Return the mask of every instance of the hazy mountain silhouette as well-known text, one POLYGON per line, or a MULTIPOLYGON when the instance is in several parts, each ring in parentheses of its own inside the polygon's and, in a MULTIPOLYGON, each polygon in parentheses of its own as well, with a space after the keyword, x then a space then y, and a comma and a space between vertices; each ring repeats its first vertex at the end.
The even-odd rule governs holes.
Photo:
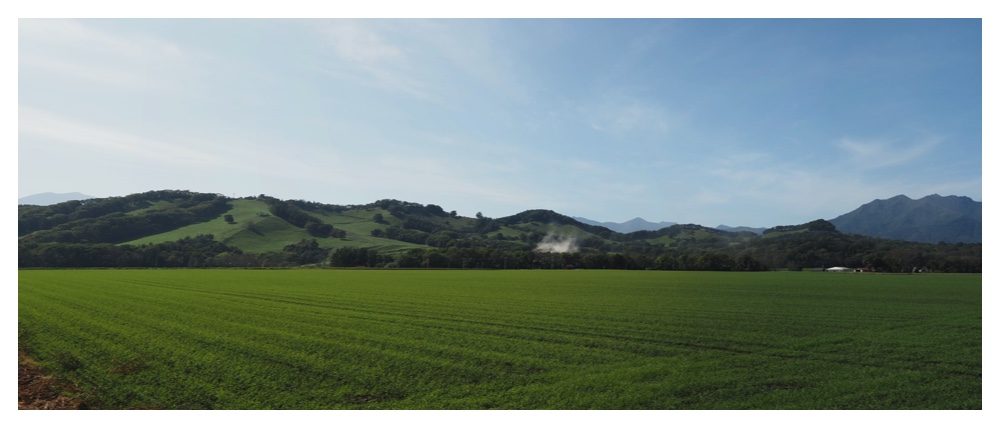
POLYGON ((23 197, 18 200, 19 205, 23 204, 28 205, 50 205, 73 200, 82 200, 95 198, 91 196, 76 192, 68 193, 58 193, 46 192, 44 193, 36 194, 23 197))
POLYGON ((943 242, 950 243, 982 243, 982 203, 963 196, 941 196, 934 194, 915 200, 901 194, 885 200, 875 200, 862 206, 855 210, 830 220, 841 232, 859 234, 876 237, 931 243, 943 242))

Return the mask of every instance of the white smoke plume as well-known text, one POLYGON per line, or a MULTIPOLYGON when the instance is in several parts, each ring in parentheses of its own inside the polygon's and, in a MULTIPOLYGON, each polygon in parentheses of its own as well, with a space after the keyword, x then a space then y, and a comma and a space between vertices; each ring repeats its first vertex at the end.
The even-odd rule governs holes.
POLYGON ((571 236, 569 237, 562 237, 550 233, 536 246, 535 251, 553 253, 576 253, 579 249, 576 238, 571 236))

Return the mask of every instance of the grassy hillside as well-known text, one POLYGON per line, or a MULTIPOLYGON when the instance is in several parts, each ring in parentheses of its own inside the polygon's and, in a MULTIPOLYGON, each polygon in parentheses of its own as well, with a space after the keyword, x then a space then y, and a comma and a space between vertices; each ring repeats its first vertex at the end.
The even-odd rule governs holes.
POLYGON ((294 244, 304 239, 315 239, 320 246, 326 248, 338 248, 348 246, 370 247, 381 251, 391 252, 424 246, 371 236, 371 230, 380 225, 371 221, 370 214, 366 219, 364 210, 352 211, 342 214, 311 213, 338 228, 348 231, 346 238, 318 238, 278 217, 269 214, 267 205, 263 201, 239 199, 231 201, 232 209, 209 221, 183 227, 164 233, 149 236, 124 243, 135 245, 175 241, 185 237, 212 234, 217 241, 250 252, 281 251, 285 246, 294 244), (233 222, 229 223, 225 221, 225 215, 233 215, 233 222))
MULTIPOLYGON (((458 246, 482 245, 529 250, 548 236, 564 239, 574 239, 583 250, 621 252, 625 249, 623 243, 670 247, 710 246, 716 248, 745 240, 736 235, 694 225, 678 225, 655 232, 640 232, 628 235, 613 232, 605 228, 589 225, 550 210, 531 210, 499 219, 461 217, 444 212, 440 207, 392 200, 382 200, 363 206, 338 206, 299 201, 281 201, 263 196, 255 198, 225 200, 226 206, 208 216, 173 227, 158 227, 159 232, 144 236, 136 235, 120 241, 95 241, 134 245, 163 243, 201 235, 212 235, 216 241, 249 252, 273 252, 301 241, 314 239, 323 248, 362 247, 390 253, 437 245, 458 240, 468 241, 458 246), (315 236, 307 231, 302 220, 293 225, 287 215, 274 213, 273 204, 279 204, 286 213, 298 213, 346 232, 344 237, 315 236), (224 219, 232 215, 231 223, 224 219)), ((127 217, 155 217, 160 213, 187 209, 186 201, 200 195, 181 191, 160 191, 132 195, 101 212, 110 212, 117 206, 124 207, 120 213, 127 217)), ((33 221, 39 229, 59 216, 46 213, 47 217, 33 221)), ((83 222, 103 222, 111 228, 109 219, 96 216, 83 222)), ((58 227, 87 227, 77 222, 58 227)), ((59 242, 75 242, 61 240, 58 236, 50 239, 59 242)), ((24 207, 25 216, 31 215, 30 208, 24 207)), ((116 200, 97 200, 107 205, 116 200)))
POLYGON ((682 225, 675 225, 655 231, 643 231, 635 232, 628 235, 642 239, 651 244, 662 245, 666 248, 671 249, 702 248, 724 248, 746 243, 758 238, 751 232, 729 232, 697 225, 686 224, 682 225))

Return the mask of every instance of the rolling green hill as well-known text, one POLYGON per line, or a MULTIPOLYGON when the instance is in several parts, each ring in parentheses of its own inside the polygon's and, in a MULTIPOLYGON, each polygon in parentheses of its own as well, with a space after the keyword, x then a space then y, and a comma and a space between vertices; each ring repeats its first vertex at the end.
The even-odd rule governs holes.
POLYGON ((981 272, 981 244, 921 244, 840 233, 832 223, 820 219, 803 225, 774 227, 760 236, 750 232, 731 232, 692 224, 674 225, 655 231, 639 231, 625 234, 588 224, 550 210, 530 210, 502 218, 462 217, 439 206, 385 199, 364 205, 334 205, 296 200, 281 200, 263 195, 236 199, 218 195, 165 189, 120 197, 72 201, 46 206, 19 205, 19 267, 156 266, 286 266, 322 264, 341 266, 391 267, 551 268, 564 267, 633 269, 724 270, 799 269, 835 266, 866 267, 903 273, 922 268, 938 271, 981 272))
POLYGON ((313 213, 329 224, 346 231, 346 238, 318 237, 310 235, 307 231, 271 214, 266 203, 259 200, 240 199, 231 201, 231 209, 210 220, 178 228, 167 232, 144 237, 124 243, 132 245, 150 244, 173 241, 189 236, 212 235, 219 242, 249 252, 281 251, 285 246, 294 244, 304 239, 315 239, 320 246, 326 248, 337 248, 349 246, 358 246, 391 252, 426 246, 371 236, 371 231, 379 225, 373 222, 368 210, 354 210, 343 213, 313 213), (232 215, 233 221, 228 223, 225 219, 225 215, 232 215))

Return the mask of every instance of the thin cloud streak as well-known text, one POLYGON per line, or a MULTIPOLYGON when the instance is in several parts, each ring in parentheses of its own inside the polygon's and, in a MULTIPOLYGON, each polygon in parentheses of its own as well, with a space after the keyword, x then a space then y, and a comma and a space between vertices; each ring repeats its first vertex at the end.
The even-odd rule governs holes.
POLYGON ((340 61, 327 70, 332 76, 344 78, 392 92, 398 91, 420 99, 432 99, 424 83, 412 76, 418 75, 416 67, 411 58, 401 47, 384 40, 374 25, 368 25, 367 21, 338 19, 322 21, 311 26, 320 34, 333 53, 340 61))
POLYGON ((176 44, 142 36, 134 37, 115 36, 83 24, 79 21, 58 19, 24 19, 19 21, 19 33, 20 43, 37 43, 45 46, 78 49, 83 48, 88 53, 147 61, 170 63, 183 60, 184 56, 181 50, 176 44))
POLYGON ((907 163, 928 154, 945 139, 938 137, 931 137, 910 144, 879 140, 861 140, 846 138, 839 140, 836 144, 838 148, 845 150, 853 162, 863 168, 868 169, 884 168, 907 163))
POLYGON ((593 101, 578 107, 578 111, 591 129, 618 137, 628 136, 639 133, 649 134, 658 137, 662 136, 675 129, 676 125, 681 119, 677 116, 668 113, 666 109, 653 103, 643 101, 630 97, 618 95, 598 101, 593 101))
POLYGON ((105 84, 149 87, 150 79, 157 77, 165 84, 176 77, 175 73, 195 73, 199 68, 194 65, 195 59, 176 44, 150 37, 115 35, 94 29, 77 20, 19 20, 19 67, 37 67, 67 76, 97 81, 105 84))
POLYGON ((64 149, 90 152, 91 155, 122 156, 142 158, 183 165, 204 167, 222 161, 223 159, 194 149, 116 130, 107 129, 63 117, 33 108, 21 106, 19 110, 19 134, 50 143, 60 143, 64 149))
POLYGON ((181 170, 202 171, 211 170, 223 174, 250 174, 256 176, 268 176, 285 179, 294 178, 302 180, 314 179, 327 173, 326 169, 288 157, 281 147, 244 141, 240 144, 222 139, 210 139, 173 134, 155 138, 99 126, 64 117, 33 108, 21 106, 19 110, 19 138, 36 146, 48 146, 51 153, 58 153, 85 158, 115 159, 122 164, 147 164, 168 165, 181 170))

